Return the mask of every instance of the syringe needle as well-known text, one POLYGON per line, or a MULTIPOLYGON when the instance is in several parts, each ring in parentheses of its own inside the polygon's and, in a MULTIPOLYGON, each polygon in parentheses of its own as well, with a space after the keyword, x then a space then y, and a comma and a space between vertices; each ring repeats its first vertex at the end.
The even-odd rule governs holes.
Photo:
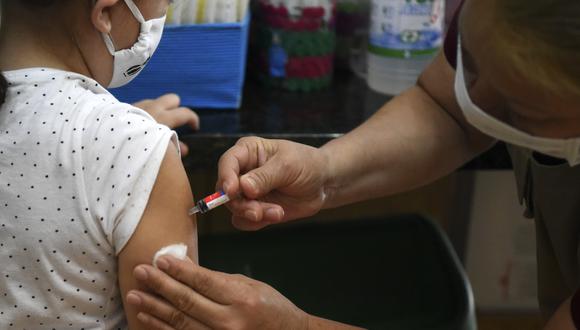
POLYGON ((195 206, 189 210, 189 214, 190 216, 196 214, 200 212, 200 210, 198 206, 195 206))

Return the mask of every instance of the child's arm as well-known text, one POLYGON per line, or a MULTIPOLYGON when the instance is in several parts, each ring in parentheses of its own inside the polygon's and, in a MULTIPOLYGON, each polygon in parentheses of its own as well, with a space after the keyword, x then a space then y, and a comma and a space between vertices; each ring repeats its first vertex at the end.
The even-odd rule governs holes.
MULTIPOLYGON (((193 198, 186 173, 173 143, 170 143, 161 166, 147 205, 140 222, 133 235, 118 256, 118 266, 119 284, 124 302, 127 293, 133 289, 148 290, 138 286, 132 274, 135 266, 145 263, 151 264, 154 255, 159 249, 165 246, 182 242, 188 246, 188 256, 197 263, 197 236, 195 218, 188 216, 188 211, 193 205, 193 198)), ((137 312, 129 305, 124 303, 126 315, 130 329, 147 329, 136 318, 137 312)))

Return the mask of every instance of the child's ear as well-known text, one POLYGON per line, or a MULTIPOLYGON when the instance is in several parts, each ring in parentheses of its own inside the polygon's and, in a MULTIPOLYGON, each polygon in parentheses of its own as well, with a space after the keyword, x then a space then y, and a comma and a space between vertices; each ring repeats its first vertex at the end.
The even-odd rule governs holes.
POLYGON ((93 0, 94 4, 91 11, 91 19, 93 24, 98 31, 104 33, 110 33, 112 26, 110 11, 113 6, 118 3, 119 0, 93 0))

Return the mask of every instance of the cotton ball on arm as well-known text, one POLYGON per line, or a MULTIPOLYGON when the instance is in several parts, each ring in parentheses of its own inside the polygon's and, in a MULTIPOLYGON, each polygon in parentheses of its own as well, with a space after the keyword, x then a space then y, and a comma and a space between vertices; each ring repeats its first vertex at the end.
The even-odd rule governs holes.
POLYGON ((187 255, 187 246, 184 244, 174 244, 162 248, 158 251, 155 254, 153 258, 153 264, 157 269, 157 260, 162 256, 169 255, 176 258, 184 261, 187 255))

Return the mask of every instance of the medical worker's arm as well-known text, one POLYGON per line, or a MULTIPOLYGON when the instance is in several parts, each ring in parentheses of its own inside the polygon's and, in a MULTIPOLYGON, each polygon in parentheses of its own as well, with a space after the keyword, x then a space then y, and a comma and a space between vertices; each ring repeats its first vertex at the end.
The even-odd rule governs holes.
POLYGON ((570 303, 570 299, 567 299, 558 309, 551 318, 548 322, 544 328, 544 330, 577 330, 574 324, 571 316, 570 303))
POLYGON ((364 199, 397 193, 422 186, 446 175, 454 170, 491 146, 493 141, 467 123, 455 98, 454 87, 455 72, 441 52, 419 78, 418 84, 383 106, 372 118, 350 133, 341 138, 327 144, 321 149, 329 161, 329 179, 326 183, 328 199, 323 207, 333 207, 364 199))
POLYGON ((197 263, 197 236, 195 218, 188 216, 188 209, 193 206, 193 199, 187 176, 174 144, 170 142, 167 150, 146 208, 139 224, 131 238, 119 255, 118 260, 119 283, 129 324, 129 329, 146 329, 137 319, 137 311, 125 302, 126 293, 133 289, 146 289, 139 286, 132 274, 135 267, 140 264, 151 264, 154 254, 161 248, 168 245, 179 243, 185 243, 188 248, 188 256, 197 263))
MULTIPOLYGON (((242 139, 220 159, 218 187, 225 186, 228 194, 235 195, 241 190, 248 199, 232 202, 229 206, 233 213, 233 223, 241 229, 257 229, 269 224, 307 216, 317 212, 321 208, 330 208, 370 198, 403 192, 431 182, 449 173, 491 146, 493 142, 467 123, 455 99, 454 90, 454 70, 441 53, 424 72, 416 85, 383 106, 373 117, 351 132, 317 149, 290 142, 252 138, 242 139)), ((486 99, 486 93, 481 93, 481 99, 486 99)))

